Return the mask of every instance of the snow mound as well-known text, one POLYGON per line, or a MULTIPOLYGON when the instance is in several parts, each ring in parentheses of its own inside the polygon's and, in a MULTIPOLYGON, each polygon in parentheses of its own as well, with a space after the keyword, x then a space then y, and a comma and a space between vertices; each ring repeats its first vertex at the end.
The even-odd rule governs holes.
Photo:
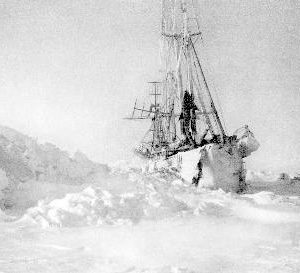
POLYGON ((122 181, 110 180, 108 184, 100 183, 89 186, 81 191, 67 194, 62 198, 49 200, 45 199, 38 202, 37 206, 28 209, 22 220, 29 219, 33 222, 44 227, 54 226, 65 227, 70 227, 108 225, 128 225, 136 224, 143 220, 156 220, 187 215, 194 216, 212 216, 236 218, 240 221, 247 221, 263 223, 283 222, 296 223, 300 222, 299 216, 300 208, 300 197, 280 196, 270 192, 240 195, 219 190, 214 191, 205 189, 196 188, 180 180, 168 173, 163 172, 149 173, 143 173, 138 170, 130 171, 122 181))
POLYGON ((31 219, 45 227, 48 226, 83 226, 88 225, 111 224, 115 225, 134 222, 138 220, 143 212, 142 208, 139 205, 139 197, 130 195, 130 194, 123 196, 115 196, 106 191, 89 187, 79 193, 67 194, 63 199, 56 199, 48 203, 48 204, 43 201, 39 202, 37 207, 29 209, 25 217, 30 217, 31 219))
POLYGON ((106 190, 94 187, 88 187, 81 192, 77 193, 67 194, 63 199, 56 199, 49 202, 43 201, 39 201, 37 206, 32 208, 28 209, 23 219, 30 219, 44 227, 55 226, 75 226, 98 225, 104 224, 109 225, 132 224, 137 223, 144 218, 150 219, 157 218, 162 218, 175 212, 179 212, 187 208, 180 202, 167 196, 164 196, 156 191, 153 186, 147 185, 144 192, 127 192, 120 194, 114 194, 106 190))

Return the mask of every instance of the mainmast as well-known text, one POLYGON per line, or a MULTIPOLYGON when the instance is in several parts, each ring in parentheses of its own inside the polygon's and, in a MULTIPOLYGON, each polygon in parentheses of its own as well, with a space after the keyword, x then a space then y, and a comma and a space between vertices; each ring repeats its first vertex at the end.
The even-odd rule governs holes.
POLYGON ((182 0, 178 1, 174 0, 163 0, 162 29, 162 35, 164 40, 167 45, 166 51, 167 65, 169 65, 166 70, 175 70, 177 83, 176 83, 181 103, 182 106, 183 102, 183 96, 186 91, 191 95, 192 95, 199 110, 197 113, 198 117, 203 116, 205 121, 204 122, 212 136, 219 135, 223 141, 225 135, 225 131, 214 103, 212 95, 208 84, 198 55, 195 46, 198 37, 201 33, 198 22, 196 17, 191 17, 191 2, 188 6, 188 2, 193 1, 182 0), (175 62, 169 59, 175 56, 175 62), (176 51, 170 55, 169 50, 176 51), (195 22, 194 26, 191 22, 195 22))

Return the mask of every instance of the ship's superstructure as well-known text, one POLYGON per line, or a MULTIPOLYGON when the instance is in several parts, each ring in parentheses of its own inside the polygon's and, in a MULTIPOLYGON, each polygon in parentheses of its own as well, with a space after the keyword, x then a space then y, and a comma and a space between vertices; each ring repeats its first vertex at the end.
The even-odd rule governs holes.
MULTIPOLYGON (((214 101, 213 97, 197 47, 202 38, 199 22, 195 11, 194 0, 162 0, 162 9, 161 34, 162 78, 158 81, 150 82, 150 90, 151 104, 141 107, 135 103, 132 115, 129 119, 151 119, 151 125, 136 151, 143 156, 148 158, 173 159, 176 154, 185 153, 196 150, 202 151, 202 160, 196 160, 196 165, 199 172, 193 179, 199 181, 202 176, 202 168, 205 163, 203 152, 205 149, 219 147, 216 151, 222 149, 235 157, 234 161, 240 161, 233 169, 238 169, 237 173, 241 176, 243 164, 241 160, 259 147, 248 127, 244 128, 242 135, 235 134, 230 136, 226 133, 225 128, 214 101)), ((210 158, 209 168, 215 169, 213 161, 219 157, 215 154, 210 158)), ((226 167, 227 162, 219 171, 226 167)))

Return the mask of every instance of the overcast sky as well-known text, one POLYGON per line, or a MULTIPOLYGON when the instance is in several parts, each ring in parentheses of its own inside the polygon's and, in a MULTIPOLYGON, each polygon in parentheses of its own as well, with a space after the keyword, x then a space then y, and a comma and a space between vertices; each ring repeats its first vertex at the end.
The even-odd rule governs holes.
MULTIPOLYGON (((81 150, 91 158, 100 162, 110 162, 127 157, 143 135, 144 124, 121 120, 131 112, 134 100, 147 91, 147 81, 159 79, 159 65, 160 1, 156 0, 141 1, 135 0, 12 0, 6 1, 0 0, 0 123, 37 138, 41 142, 47 141, 71 152, 81 150)), ((198 0, 198 9, 204 41, 205 53, 211 72, 209 77, 216 88, 228 131, 232 132, 244 124, 248 124, 259 140, 261 147, 248 161, 248 167, 254 169, 289 170, 300 169, 300 76, 300 6, 297 0, 242 1, 198 0)))

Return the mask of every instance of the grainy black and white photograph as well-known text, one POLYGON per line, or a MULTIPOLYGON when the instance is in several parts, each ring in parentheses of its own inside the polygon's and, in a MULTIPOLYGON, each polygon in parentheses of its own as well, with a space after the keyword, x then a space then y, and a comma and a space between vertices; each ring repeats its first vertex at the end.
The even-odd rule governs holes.
POLYGON ((296 0, 0 0, 0 273, 272 273, 300 273, 300 1, 296 0))

